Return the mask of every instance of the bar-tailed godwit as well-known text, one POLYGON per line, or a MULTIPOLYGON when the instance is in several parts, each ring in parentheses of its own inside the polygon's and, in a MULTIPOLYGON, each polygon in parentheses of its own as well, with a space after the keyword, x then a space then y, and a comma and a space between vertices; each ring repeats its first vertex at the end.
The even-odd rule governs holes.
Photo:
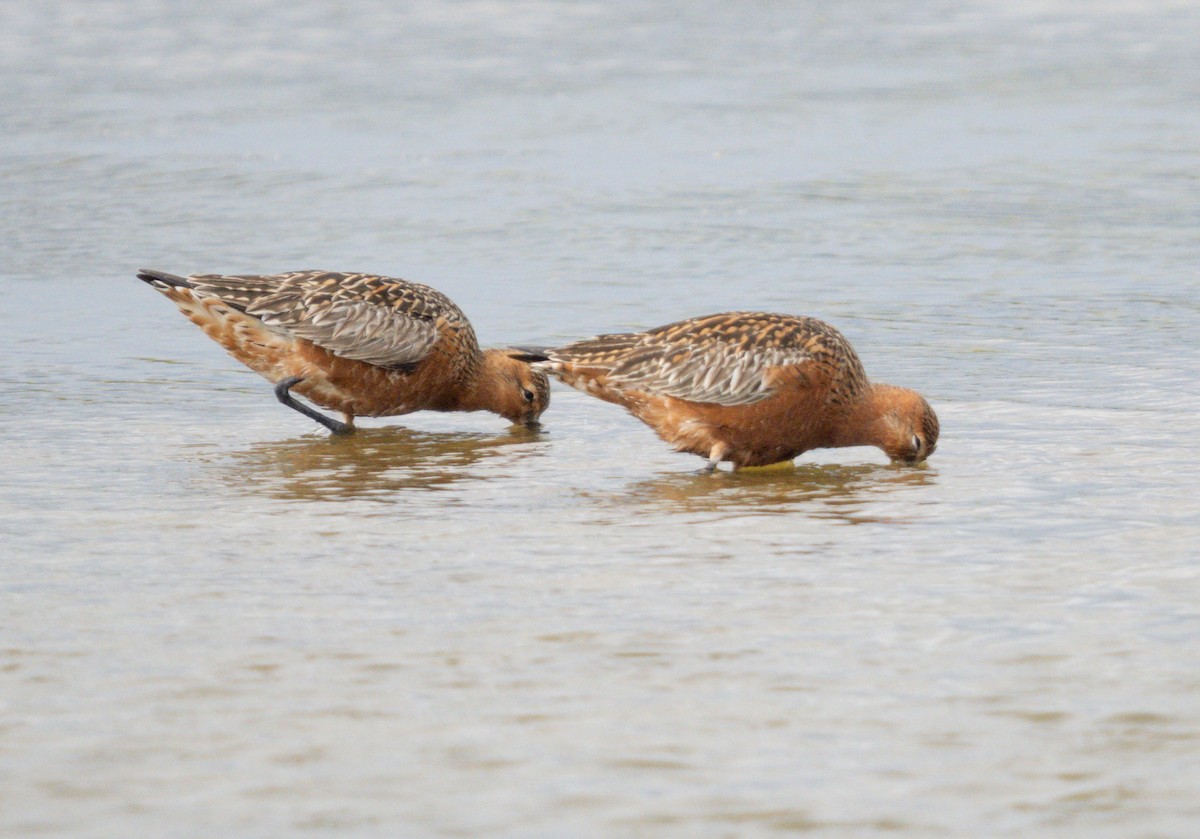
POLYGON ((640 332, 603 335, 552 349, 529 349, 523 358, 575 388, 628 409, 677 450, 707 457, 709 472, 724 460, 735 468, 782 463, 814 448, 868 445, 880 447, 895 463, 916 464, 928 457, 936 447, 940 425, 930 405, 915 391, 870 381, 850 343, 833 326, 813 318, 764 313, 734 312, 699 317, 640 332))
POLYGON ((145 268, 136 275, 172 300, 183 313, 234 357, 275 384, 276 398, 336 433, 352 432, 354 416, 395 416, 421 410, 450 411, 489 410, 519 425, 534 426, 550 401, 548 379, 506 349, 480 349, 472 327, 460 309, 446 296, 426 285, 370 274, 317 271, 299 271, 273 275, 195 275, 186 278, 145 268), (294 399, 293 390, 317 404, 344 414, 341 423, 294 399))

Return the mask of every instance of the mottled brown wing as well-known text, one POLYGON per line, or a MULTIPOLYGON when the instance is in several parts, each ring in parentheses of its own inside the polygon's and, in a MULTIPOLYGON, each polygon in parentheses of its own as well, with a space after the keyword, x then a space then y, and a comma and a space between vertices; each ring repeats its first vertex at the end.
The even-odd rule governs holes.
MULTIPOLYGON (((831 327, 816 319, 761 313, 725 313, 686 320, 645 332, 601 336, 554 350, 550 354, 552 361, 564 361, 579 366, 606 369, 606 382, 611 386, 675 397, 683 400, 732 406, 750 404, 771 396, 776 373, 820 362, 832 353, 845 356, 862 372, 848 343, 831 327)), ((805 381, 807 377, 797 376, 794 381, 805 381)))
POLYGON ((189 278, 200 294, 211 294, 261 320, 265 325, 309 341, 340 356, 386 367, 404 366, 421 360, 440 339, 439 324, 446 324, 472 342, 475 338, 462 312, 443 294, 425 285, 376 275, 319 271, 301 271, 267 276, 202 275, 189 278))

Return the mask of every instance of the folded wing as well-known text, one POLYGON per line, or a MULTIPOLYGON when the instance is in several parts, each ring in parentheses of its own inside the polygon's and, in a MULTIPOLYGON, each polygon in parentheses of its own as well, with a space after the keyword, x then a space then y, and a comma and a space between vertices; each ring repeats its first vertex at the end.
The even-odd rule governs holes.
POLYGON ((770 397, 781 378, 805 382, 804 368, 838 354, 858 362, 845 339, 829 326, 815 319, 758 313, 728 313, 687 320, 645 332, 604 335, 550 351, 551 360, 606 371, 606 385, 673 397, 689 401, 733 406, 751 404, 770 397))
POLYGON ((200 295, 213 295, 257 318, 271 328, 305 339, 339 356, 385 367, 398 367, 421 361, 440 338, 442 325, 465 333, 471 342, 475 339, 462 312, 444 295, 425 285, 375 275, 320 271, 303 271, 261 276, 233 275, 201 275, 188 278, 200 295))

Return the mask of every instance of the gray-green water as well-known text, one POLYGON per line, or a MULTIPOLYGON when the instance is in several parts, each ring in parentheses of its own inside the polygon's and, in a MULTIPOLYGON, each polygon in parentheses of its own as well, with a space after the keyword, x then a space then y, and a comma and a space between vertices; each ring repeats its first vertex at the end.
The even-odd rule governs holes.
POLYGON ((1200 8, 1194 3, 449 3, 12 3, 0 9, 0 535, 0 834, 7 836, 971 836, 1188 837, 1200 823, 1200 456, 1200 8), (459 301, 485 341, 547 343, 738 307, 824 316, 853 340, 873 377, 922 389, 942 416, 942 442, 926 469, 895 469, 873 449, 814 453, 789 471, 707 477, 616 408, 558 387, 541 435, 512 433, 490 415, 428 415, 374 422, 352 439, 328 439, 132 276, 142 265, 176 271, 372 270, 431 283, 459 301))

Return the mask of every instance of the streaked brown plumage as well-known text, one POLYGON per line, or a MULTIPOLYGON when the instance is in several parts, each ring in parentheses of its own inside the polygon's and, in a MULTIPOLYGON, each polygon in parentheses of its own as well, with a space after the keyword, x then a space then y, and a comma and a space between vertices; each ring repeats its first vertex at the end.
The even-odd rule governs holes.
POLYGON ((420 410, 453 411, 489 410, 513 422, 533 426, 550 401, 547 378, 506 349, 481 350, 469 321, 451 300, 431 287, 398 279, 367 274, 320 271, 299 271, 273 275, 196 275, 185 278, 145 268, 137 276, 171 299, 189 319, 243 363, 275 384, 279 400, 341 434, 352 430, 354 416, 393 416, 420 410), (317 404, 343 413, 345 422, 339 423, 295 401, 288 391, 294 390, 317 404))
POLYGON ((624 406, 678 450, 707 457, 710 470, 722 461, 730 461, 734 468, 781 463, 813 448, 875 445, 897 462, 919 463, 935 450, 939 429, 937 417, 926 401, 912 390, 870 382, 854 349, 836 329, 818 319, 777 314, 736 312, 698 317, 642 332, 603 335, 553 349, 528 351, 525 358, 567 384, 599 398, 624 406))

